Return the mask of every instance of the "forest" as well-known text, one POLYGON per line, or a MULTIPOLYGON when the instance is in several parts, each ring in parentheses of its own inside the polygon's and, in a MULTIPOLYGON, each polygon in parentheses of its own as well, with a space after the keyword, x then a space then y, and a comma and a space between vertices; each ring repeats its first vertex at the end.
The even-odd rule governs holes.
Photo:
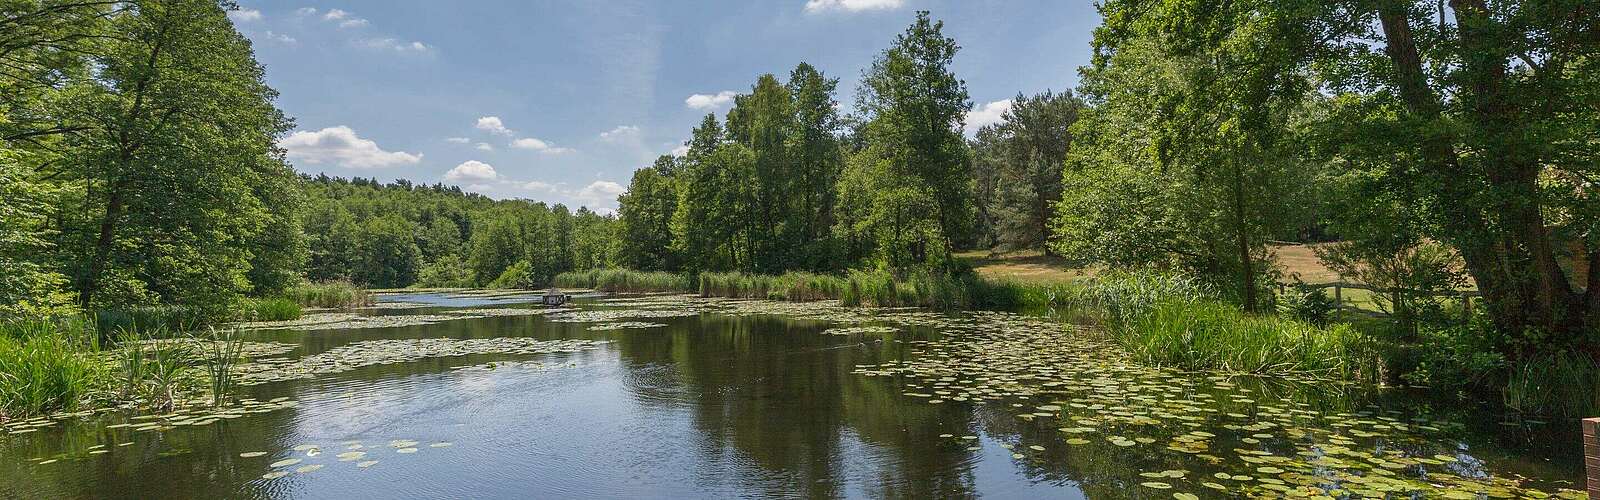
MULTIPOLYGON (((786 75, 760 74, 724 115, 707 114, 693 130, 683 155, 667 155, 635 171, 615 215, 522 199, 493 199, 451 186, 297 173, 276 142, 292 129, 246 40, 225 17, 231 2, 0 0, 0 285, 0 317, 21 320, 169 306, 229 320, 242 305, 330 281, 370 288, 435 287, 539 288, 573 283, 590 270, 655 272, 689 277, 664 288, 702 289, 717 280, 767 284, 786 275, 828 299, 861 287, 964 294, 958 305, 1087 305, 1106 310, 1123 343, 1155 364, 1268 372, 1286 364, 1269 351, 1294 351, 1302 366, 1373 380, 1502 399, 1516 410, 1575 414, 1600 410, 1600 375, 1600 108, 1600 9, 1585 1, 1392 0, 1213 2, 1105 1, 1077 87, 1019 92, 999 123, 963 133, 973 102, 955 68, 961 48, 932 14, 922 11, 862 72, 852 105, 842 105, 838 78, 801 61, 786 75), (1318 258, 1345 278, 1381 289, 1378 314, 1333 320, 1324 292, 1295 286, 1271 251, 1282 241, 1318 244, 1318 258), (986 282, 958 252, 1034 250, 1102 275, 1062 291, 1036 284, 986 282), (1252 343, 1264 354, 1254 365, 1226 357, 1252 343), (1482 294, 1479 308, 1448 297, 1464 288, 1482 294), (1196 331, 1223 338, 1197 356, 1196 331)), ((863 304, 929 303, 875 298, 863 304)))

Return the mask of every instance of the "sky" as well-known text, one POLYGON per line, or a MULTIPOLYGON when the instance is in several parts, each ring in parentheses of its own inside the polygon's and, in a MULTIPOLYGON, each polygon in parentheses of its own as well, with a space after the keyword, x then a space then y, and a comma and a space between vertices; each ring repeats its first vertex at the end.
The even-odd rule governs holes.
POLYGON ((252 42, 269 84, 281 93, 276 104, 295 121, 295 129, 279 141, 297 172, 452 184, 499 199, 525 198, 610 212, 634 171, 679 148, 706 113, 725 114, 735 93, 747 93, 759 75, 772 73, 784 79, 797 63, 807 62, 840 81, 837 100, 852 111, 861 71, 912 22, 917 10, 929 10, 961 47, 952 68, 966 83, 975 108, 967 119, 969 131, 997 120, 1015 94, 1075 88, 1078 67, 1088 63, 1090 33, 1100 20, 1088 0, 763 0, 759 1, 437 0, 243 0, 229 18, 252 42))

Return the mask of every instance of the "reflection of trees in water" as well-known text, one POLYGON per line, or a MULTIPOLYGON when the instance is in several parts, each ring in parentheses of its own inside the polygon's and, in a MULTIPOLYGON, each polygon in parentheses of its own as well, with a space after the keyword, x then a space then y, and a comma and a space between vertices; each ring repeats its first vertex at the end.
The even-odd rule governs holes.
POLYGON ((851 374, 854 364, 879 362, 878 356, 894 356, 900 344, 886 343, 863 346, 819 333, 826 325, 819 322, 795 322, 769 317, 707 317, 702 320, 676 321, 664 332, 618 336, 615 346, 632 375, 624 378, 641 402, 690 405, 692 424, 702 439, 697 451, 711 467, 701 470, 707 486, 731 482, 766 495, 788 496, 800 491, 812 497, 839 497, 850 493, 846 488, 864 488, 867 495, 878 497, 958 497, 975 495, 971 466, 973 454, 936 435, 952 431, 949 423, 971 421, 962 407, 929 405, 909 400, 892 381, 870 379, 851 374), (673 375, 658 373, 664 364, 676 368, 673 375))

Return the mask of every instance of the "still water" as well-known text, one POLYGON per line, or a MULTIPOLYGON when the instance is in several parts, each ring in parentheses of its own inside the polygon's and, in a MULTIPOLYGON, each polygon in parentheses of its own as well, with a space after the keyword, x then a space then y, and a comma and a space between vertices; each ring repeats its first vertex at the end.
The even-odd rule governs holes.
POLYGON ((1407 394, 1307 383, 1167 372, 1130 366, 1087 331, 1042 318, 995 314, 944 316, 918 312, 845 310, 826 306, 696 300, 676 297, 583 300, 555 310, 509 298, 414 294, 385 298, 401 308, 366 312, 394 322, 327 323, 310 330, 271 328, 249 332, 250 341, 279 347, 247 375, 243 394, 267 406, 258 413, 153 419, 119 413, 68 419, 34 431, 0 435, 0 498, 714 498, 741 497, 884 498, 1223 498, 1250 494, 1472 498, 1555 494, 1581 477, 1578 442, 1561 422, 1513 421, 1423 405, 1407 394))

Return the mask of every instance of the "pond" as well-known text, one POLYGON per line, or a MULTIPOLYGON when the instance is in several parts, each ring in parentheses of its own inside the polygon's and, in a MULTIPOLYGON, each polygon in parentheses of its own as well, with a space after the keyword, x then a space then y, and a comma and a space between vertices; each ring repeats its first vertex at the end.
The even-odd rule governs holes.
POLYGON ((1262 379, 1154 370, 1127 361, 1096 332, 1040 316, 999 313, 944 315, 912 310, 845 309, 834 306, 662 296, 586 298, 557 309, 509 300, 435 294, 389 296, 392 307, 352 314, 312 315, 299 323, 255 325, 249 334, 251 362, 239 366, 244 406, 167 415, 89 414, 10 424, 0 436, 0 498, 620 498, 833 497, 861 498, 1218 498, 1249 495, 1278 496, 1481 498, 1562 496, 1580 499, 1581 445, 1565 423, 1505 419, 1423 404, 1414 395, 1312 380, 1262 379))

